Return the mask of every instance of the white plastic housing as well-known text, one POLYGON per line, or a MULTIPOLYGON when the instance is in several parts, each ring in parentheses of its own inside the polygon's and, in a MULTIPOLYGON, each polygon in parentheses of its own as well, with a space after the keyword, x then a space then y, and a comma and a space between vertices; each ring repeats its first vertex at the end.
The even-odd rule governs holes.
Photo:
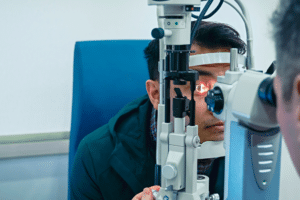
POLYGON ((232 114, 241 121, 248 126, 262 131, 268 129, 278 127, 278 124, 276 116, 276 109, 273 107, 265 104, 259 99, 258 94, 258 90, 260 83, 266 78, 271 76, 266 74, 249 70, 241 76, 237 85, 233 99, 232 106, 232 114))
MULTIPOLYGON (((203 54, 191 55, 189 58, 189 64, 190 68, 192 66, 205 65, 223 63, 231 63, 231 53, 227 52, 219 52, 217 53, 209 53, 203 54)), ((244 71, 243 69, 246 64, 246 57, 243 55, 239 54, 238 53, 233 61, 237 63, 237 67, 238 67, 240 71, 244 71)))
POLYGON ((185 6, 181 5, 165 5, 164 8, 164 15, 167 16, 174 16, 183 17, 180 19, 169 19, 165 18, 163 23, 163 27, 166 32, 171 31, 173 35, 169 35, 166 37, 164 37, 164 41, 165 45, 189 45, 190 43, 191 27, 191 12, 189 12, 185 11, 185 6))
POLYGON ((204 159, 213 158, 224 157, 225 155, 224 141, 207 141, 203 143, 200 145, 202 146, 197 148, 198 153, 197 157, 199 158, 197 159, 204 159))

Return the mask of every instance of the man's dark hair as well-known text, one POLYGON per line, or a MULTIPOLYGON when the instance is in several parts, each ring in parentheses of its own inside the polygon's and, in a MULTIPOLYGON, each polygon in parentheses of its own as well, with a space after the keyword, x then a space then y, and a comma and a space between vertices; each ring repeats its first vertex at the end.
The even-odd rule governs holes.
MULTIPOLYGON (((240 54, 244 54, 246 51, 246 44, 241 40, 238 32, 234 29, 228 25, 221 23, 216 23, 212 22, 202 21, 200 26, 196 32, 196 34, 193 43, 202 47, 210 49, 227 48, 237 48, 240 54)), ((149 44, 144 51, 145 55, 148 65, 148 69, 151 80, 158 80, 159 78, 158 66, 159 56, 159 40, 153 39, 149 44)), ((196 21, 192 21, 191 27, 193 27, 196 21)))
POLYGON ((276 63, 277 73, 281 79, 282 84, 282 88, 283 98, 286 102, 289 102, 291 98, 293 85, 295 78, 300 72, 300 0, 283 0, 279 5, 278 9, 274 12, 272 20, 274 27, 274 37, 276 49, 276 53, 277 61, 276 63))

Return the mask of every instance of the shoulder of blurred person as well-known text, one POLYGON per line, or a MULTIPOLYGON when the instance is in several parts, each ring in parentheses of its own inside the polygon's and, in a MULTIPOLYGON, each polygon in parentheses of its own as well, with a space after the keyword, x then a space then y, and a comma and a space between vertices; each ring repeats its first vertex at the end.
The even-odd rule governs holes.
POLYGON ((103 126, 89 134, 80 142, 75 158, 70 183, 71 199, 131 199, 137 193, 145 187, 153 186, 154 180, 155 151, 151 155, 148 139, 149 123, 150 119, 147 120, 150 116, 152 106, 147 95, 145 95, 130 103, 123 108, 117 115, 110 119, 109 123, 103 126))

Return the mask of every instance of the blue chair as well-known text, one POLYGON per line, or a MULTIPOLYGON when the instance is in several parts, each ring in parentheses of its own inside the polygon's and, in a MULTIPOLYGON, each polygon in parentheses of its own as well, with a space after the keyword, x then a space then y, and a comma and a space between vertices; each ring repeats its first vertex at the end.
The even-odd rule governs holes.
POLYGON ((110 118, 114 116, 121 108, 131 101, 145 94, 146 94, 145 81, 149 78, 147 65, 143 51, 151 40, 111 40, 109 41, 92 41, 76 42, 74 55, 73 94, 71 125, 69 155, 69 181, 76 151, 80 142, 85 136, 108 122, 110 118))

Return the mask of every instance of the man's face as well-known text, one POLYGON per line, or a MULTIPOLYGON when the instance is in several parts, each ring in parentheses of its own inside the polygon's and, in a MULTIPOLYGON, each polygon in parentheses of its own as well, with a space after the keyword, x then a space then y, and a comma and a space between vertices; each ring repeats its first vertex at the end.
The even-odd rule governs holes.
POLYGON ((274 80, 274 87, 277 99, 277 119, 279 123, 281 132, 284 138, 286 143, 293 162, 297 171, 300 177, 300 158, 299 160, 300 152, 300 142, 299 111, 299 99, 297 94, 297 90, 294 85, 293 89, 291 101, 288 103, 284 101, 282 91, 282 83, 281 78, 277 75, 274 80))
MULTIPOLYGON (((208 92, 200 93, 196 91, 194 95, 196 105, 195 124, 198 125, 198 134, 202 143, 206 141, 219 141, 224 140, 224 122, 214 117, 212 112, 208 111, 206 101, 205 103, 205 98, 208 92)), ((217 80, 217 76, 221 76, 225 74, 226 71, 230 68, 230 64, 226 63, 227 64, 216 64, 196 66, 190 67, 190 69, 195 70, 199 72, 199 79, 196 83, 196 85, 201 83, 205 84, 209 90, 214 88, 213 87, 217 80)), ((197 51, 191 54, 192 55, 210 53, 223 52, 227 52, 231 51, 227 48, 213 49, 209 49, 196 45, 192 45, 191 50, 197 51)), ((191 99, 190 84, 188 81, 186 85, 181 86, 179 85, 174 85, 171 80, 170 95, 173 99, 176 95, 174 88, 176 87, 180 88, 183 95, 190 99, 191 99)), ((186 117, 186 122, 189 122, 188 117, 186 117)))

